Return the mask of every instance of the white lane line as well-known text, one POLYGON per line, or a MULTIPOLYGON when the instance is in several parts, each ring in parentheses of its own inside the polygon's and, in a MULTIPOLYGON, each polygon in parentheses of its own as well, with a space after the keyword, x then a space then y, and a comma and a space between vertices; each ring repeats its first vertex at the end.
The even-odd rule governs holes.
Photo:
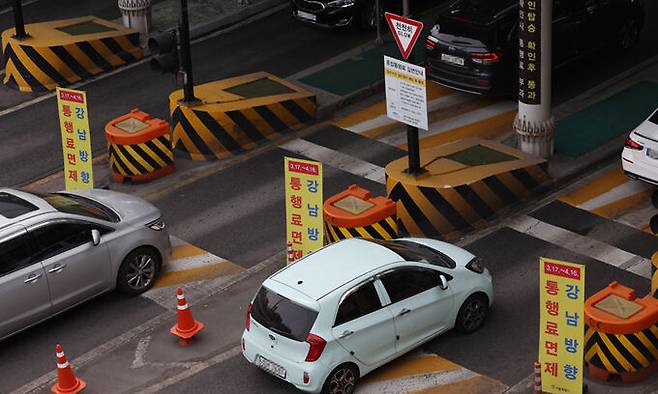
MULTIPOLYGON (((519 106, 516 102, 505 101, 465 113, 461 115, 435 122, 430 124, 427 131, 420 131, 421 137, 424 138, 442 133, 464 126, 478 122, 515 109, 519 106)), ((407 140, 407 136, 406 132, 401 132, 394 135, 380 139, 378 141, 395 146, 406 144, 407 140)))
POLYGON ((369 382, 357 387, 356 394, 392 394, 409 393, 426 389, 438 387, 463 381, 480 376, 476 373, 464 368, 456 370, 431 373, 412 376, 406 376, 398 379, 382 381, 369 382))
POLYGON ((515 230, 564 248, 574 252, 600 261, 613 266, 633 272, 643 277, 650 278, 651 274, 641 267, 643 266, 650 267, 652 263, 647 259, 617 248, 608 244, 538 220, 532 217, 524 215, 521 215, 510 220, 507 226, 515 230))
MULTIPOLYGON (((6 14, 12 12, 13 12, 13 7, 10 6, 0 10, 0 15, 6 14)), ((26 0, 22 2, 23 7, 37 2, 41 0, 26 0)), ((12 26, 9 28, 13 28, 13 24, 12 26)))
POLYGON ((368 162, 337 151, 332 150, 302 139, 296 139, 279 145, 280 148, 308 157, 312 159, 353 174, 385 185, 385 169, 381 167, 368 162))
MULTIPOLYGON (((466 102, 474 100, 474 96, 461 93, 455 93, 450 95, 441 97, 428 102, 428 112, 433 112, 466 102)), ((345 128, 346 129, 359 134, 369 130, 388 125, 398 123, 398 121, 391 119, 385 114, 376 117, 345 128)))
MULTIPOLYGON (((204 250, 205 253, 192 256, 187 256, 176 259, 170 259, 163 272, 176 272, 215 264, 230 263, 230 261, 204 250)), ((176 249, 178 247, 183 247, 187 246, 197 248, 201 253, 202 250, 174 236, 171 236, 172 245, 172 249, 176 249)))
POLYGON ((578 208, 590 211, 601 207, 626 197, 646 191, 655 187, 643 182, 632 180, 626 182, 613 188, 606 192, 579 205, 578 208))
POLYGON ((175 384, 217 364, 221 363, 241 353, 241 346, 238 345, 207 360, 199 362, 188 369, 180 373, 170 377, 162 381, 137 392, 137 394, 147 394, 158 393, 166 388, 175 384))

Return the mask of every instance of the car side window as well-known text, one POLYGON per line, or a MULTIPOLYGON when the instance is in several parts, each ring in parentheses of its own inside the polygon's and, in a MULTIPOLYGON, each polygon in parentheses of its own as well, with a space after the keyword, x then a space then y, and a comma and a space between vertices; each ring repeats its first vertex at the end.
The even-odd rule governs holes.
POLYGON ((383 275, 380 278, 390 298, 392 303, 398 302, 440 285, 439 272, 432 270, 413 267, 415 268, 406 268, 398 269, 383 275))
POLYGON ((59 222, 38 227, 29 231, 33 234, 38 246, 37 249, 36 258, 40 260, 46 259, 92 241, 91 232, 92 227, 90 224, 80 223, 59 222))
POLYGON ((17 236, 7 239, 0 242, 0 276, 10 273, 26 266, 31 262, 31 249, 27 240, 27 234, 17 236))
POLYGON ((347 293, 347 295, 340 304, 338 310, 334 326, 342 324, 366 315, 382 308, 382 305, 372 280, 347 293))

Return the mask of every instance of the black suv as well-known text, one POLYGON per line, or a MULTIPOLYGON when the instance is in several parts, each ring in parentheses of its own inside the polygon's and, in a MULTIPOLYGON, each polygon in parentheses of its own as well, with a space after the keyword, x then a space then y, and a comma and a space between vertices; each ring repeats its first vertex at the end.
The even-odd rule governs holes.
MULTIPOLYGON (((377 19, 376 4, 375 0, 291 0, 291 8, 292 16, 300 21, 324 28, 338 28, 352 26, 370 30, 376 27, 377 19)), ((410 5, 412 13, 426 9, 446 1, 447 0, 413 0, 410 5)), ((382 10, 398 14, 402 14, 402 0, 380 0, 382 10)), ((387 29, 385 21, 381 28, 387 29)), ((383 11, 379 16, 383 21, 383 11)))
MULTIPOLYGON (((518 79, 518 34, 519 0, 456 0, 439 17, 426 40, 427 53, 426 64, 428 77, 436 82, 456 89, 479 94, 501 94, 510 95, 515 93, 518 79)), ((562 65, 611 43, 616 43, 623 51, 633 46, 637 41, 644 22, 644 9, 640 0, 553 0, 553 32, 552 52, 554 68, 562 65)))

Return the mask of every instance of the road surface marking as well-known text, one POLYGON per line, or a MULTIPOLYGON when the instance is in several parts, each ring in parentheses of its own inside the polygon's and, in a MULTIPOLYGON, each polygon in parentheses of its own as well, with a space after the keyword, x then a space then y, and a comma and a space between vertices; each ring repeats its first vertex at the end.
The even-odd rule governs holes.
POLYGON ((569 250, 619 268, 628 270, 646 278, 651 278, 651 262, 647 259, 617 248, 608 244, 541 221, 529 216, 521 215, 510 220, 506 225, 515 230, 569 250))
POLYGON ((370 180, 383 184, 385 184, 385 170, 384 168, 368 162, 334 150, 313 143, 302 139, 296 139, 279 145, 280 148, 299 154, 333 167, 370 180))

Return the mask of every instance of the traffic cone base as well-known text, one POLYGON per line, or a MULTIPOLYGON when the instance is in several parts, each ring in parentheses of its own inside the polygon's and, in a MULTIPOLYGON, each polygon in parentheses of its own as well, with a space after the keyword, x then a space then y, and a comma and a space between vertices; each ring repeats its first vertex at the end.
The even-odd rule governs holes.
POLYGON ((201 322, 194 320, 194 325, 192 329, 186 330, 180 330, 178 323, 171 328, 170 332, 175 335, 182 339, 190 339, 206 326, 201 322))
POLYGON ((86 388, 86 382, 78 378, 76 378, 76 382, 74 386, 66 389, 59 387, 59 383, 52 386, 51 390, 53 393, 60 394, 76 394, 80 392, 86 388))

